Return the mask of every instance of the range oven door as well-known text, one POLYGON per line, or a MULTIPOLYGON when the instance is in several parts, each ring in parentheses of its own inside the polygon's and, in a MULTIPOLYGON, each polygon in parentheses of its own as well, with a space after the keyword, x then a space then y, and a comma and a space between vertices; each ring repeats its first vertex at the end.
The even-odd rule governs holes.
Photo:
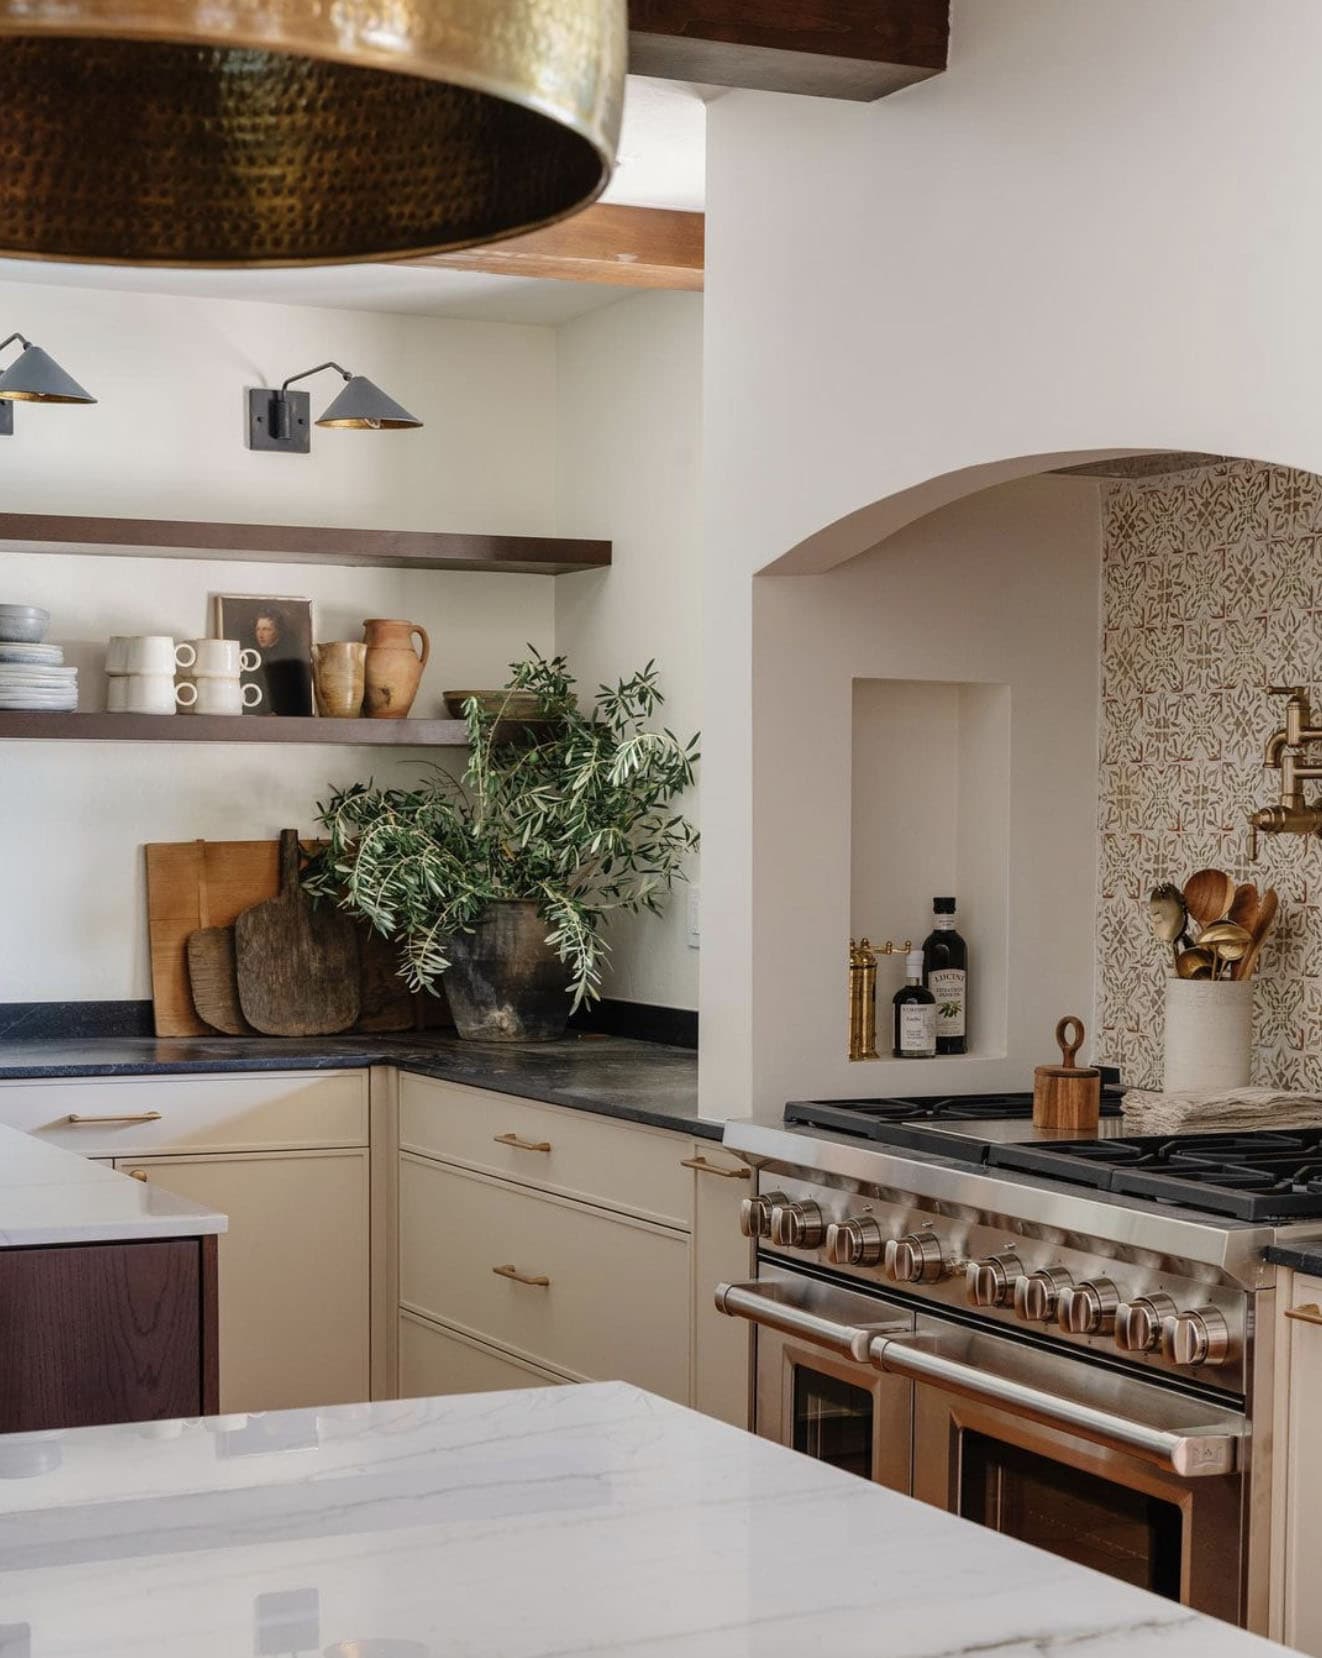
MULTIPOLYGON (((931 1356, 933 1373, 914 1383, 914 1495, 943 1509, 1134 1585, 1232 1622, 1250 1622, 1244 1525, 1247 1442, 1243 1417, 1222 1406, 1008 1339, 920 1316, 915 1352, 931 1356), (1123 1424, 1133 1444, 1099 1429, 1094 1415, 1123 1424), (1210 1463, 1215 1445, 1231 1467, 1209 1474, 1186 1471, 1210 1463), (1053 1401, 1046 1411, 1033 1408, 1037 1396, 1053 1401), (1081 1426, 1070 1427, 1071 1408, 1077 1408, 1081 1426)), ((893 1359, 906 1368, 911 1357, 897 1346, 893 1359)))
POLYGON ((911 1489, 912 1387, 908 1381, 879 1372, 866 1358, 869 1343, 878 1334, 912 1334, 914 1314, 897 1304, 840 1289, 812 1278, 775 1269, 763 1262, 757 1284, 723 1286, 717 1297, 722 1310, 752 1323, 755 1364, 754 1426, 759 1435, 907 1495, 911 1489))

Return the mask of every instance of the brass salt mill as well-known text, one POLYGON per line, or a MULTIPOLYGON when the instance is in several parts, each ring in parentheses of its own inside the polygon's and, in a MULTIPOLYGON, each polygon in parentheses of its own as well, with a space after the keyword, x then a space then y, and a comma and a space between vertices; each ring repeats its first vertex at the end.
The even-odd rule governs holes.
POLYGON ((901 945, 889 940, 875 948, 866 936, 856 941, 851 937, 849 949, 848 1003, 849 1007, 849 1040, 848 1057, 851 1061, 880 1059, 876 1044, 877 1026, 876 994, 878 957, 906 953, 911 949, 911 941, 905 940, 901 945))

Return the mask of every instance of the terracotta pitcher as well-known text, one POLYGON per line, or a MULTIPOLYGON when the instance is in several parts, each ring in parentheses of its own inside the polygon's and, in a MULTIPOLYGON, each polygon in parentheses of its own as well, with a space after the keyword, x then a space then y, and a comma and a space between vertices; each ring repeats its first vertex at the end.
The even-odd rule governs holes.
POLYGON ((377 718, 404 718, 409 712, 431 649, 425 628, 406 620, 388 619, 369 619, 364 622, 366 649, 364 681, 364 714, 377 718), (422 640, 421 656, 416 653, 412 641, 415 634, 422 640))
POLYGON ((367 647, 364 643, 347 641, 313 644, 311 648, 318 715, 325 718, 358 718, 363 710, 365 662, 367 647))

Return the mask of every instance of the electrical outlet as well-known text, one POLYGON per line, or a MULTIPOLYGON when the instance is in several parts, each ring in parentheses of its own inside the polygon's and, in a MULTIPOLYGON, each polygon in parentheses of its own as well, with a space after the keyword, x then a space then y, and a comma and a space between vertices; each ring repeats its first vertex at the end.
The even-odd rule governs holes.
POLYGON ((700 949, 700 892, 696 886, 690 886, 687 895, 687 941, 690 949, 700 949))

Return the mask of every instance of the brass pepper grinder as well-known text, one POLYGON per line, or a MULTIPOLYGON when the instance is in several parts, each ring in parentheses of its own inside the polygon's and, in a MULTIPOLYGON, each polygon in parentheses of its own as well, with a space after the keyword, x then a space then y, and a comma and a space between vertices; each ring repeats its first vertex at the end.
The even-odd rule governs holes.
POLYGON ((876 1046, 876 995, 877 955, 865 937, 859 941, 850 940, 849 991, 849 1060, 875 1059, 879 1057, 876 1046))
POLYGON ((1075 1058, 1086 1037, 1085 1026, 1077 1016, 1065 1016, 1056 1025, 1055 1038, 1061 1049, 1062 1064, 1037 1066, 1034 1076, 1033 1125, 1038 1128, 1086 1133, 1096 1129, 1099 1123, 1101 1082, 1100 1072, 1097 1068, 1075 1066, 1075 1058))

